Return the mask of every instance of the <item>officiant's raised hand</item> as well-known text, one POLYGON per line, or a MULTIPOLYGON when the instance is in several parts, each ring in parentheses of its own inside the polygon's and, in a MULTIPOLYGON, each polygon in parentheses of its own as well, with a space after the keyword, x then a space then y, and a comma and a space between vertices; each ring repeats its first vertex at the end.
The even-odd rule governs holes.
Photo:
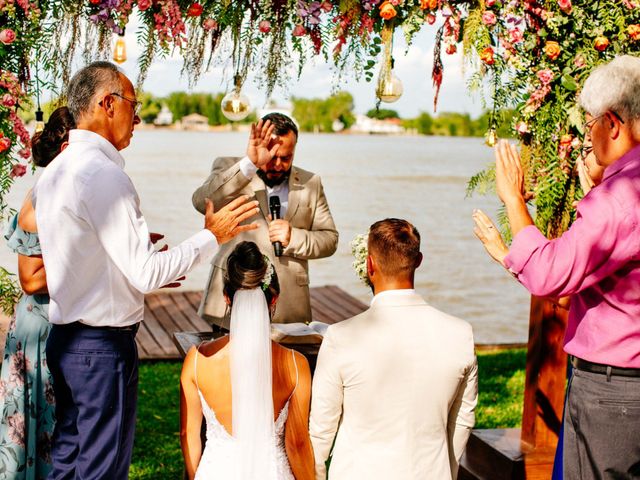
POLYGON ((205 215, 205 228, 211 231, 216 238, 219 244, 225 243, 240 233, 258 228, 258 224, 254 223, 243 225, 241 223, 259 213, 258 201, 249 201, 249 196, 242 195, 229 203, 218 211, 214 211, 214 206, 210 199, 205 199, 206 206, 205 215))
POLYGON ((266 122, 261 120, 256 124, 252 124, 250 137, 247 149, 247 156, 257 168, 261 169, 267 165, 273 158, 280 144, 274 141, 273 134, 275 126, 268 120, 266 122))
POLYGON ((524 198, 524 178, 520 156, 516 147, 505 140, 501 140, 495 148, 496 166, 495 180, 496 182, 496 191, 499 197, 506 206, 511 202, 520 200, 524 198))

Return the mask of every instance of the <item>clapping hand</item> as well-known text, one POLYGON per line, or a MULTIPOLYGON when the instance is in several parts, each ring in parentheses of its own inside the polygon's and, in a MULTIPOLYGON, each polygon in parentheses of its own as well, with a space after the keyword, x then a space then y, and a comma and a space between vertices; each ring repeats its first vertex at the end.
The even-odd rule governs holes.
POLYGON ((508 253, 508 249, 495 225, 489 217, 485 213, 480 210, 474 210, 473 215, 473 219, 475 223, 474 232, 477 237, 483 244, 483 245, 491 257, 499 263, 504 266, 504 259, 508 253))
POLYGON ((214 211, 214 206, 210 199, 205 199, 206 204, 205 219, 205 228, 211 231, 216 238, 219 244, 224 244, 240 233, 258 228, 256 223, 241 225, 241 223, 257 214, 259 210, 257 201, 248 201, 250 196, 242 195, 225 206, 218 211, 214 211))
POLYGON ((495 148, 496 164, 496 190, 498 195, 502 202, 506 204, 514 200, 519 201, 524 198, 524 177, 519 154, 516 147, 512 145, 506 140, 501 140, 495 148))
POLYGON ((275 126, 269 120, 265 121, 261 120, 256 124, 252 124, 250 137, 247 149, 247 156, 258 169, 262 168, 268 164, 273 158, 279 146, 277 142, 269 148, 270 141, 271 143, 275 126))

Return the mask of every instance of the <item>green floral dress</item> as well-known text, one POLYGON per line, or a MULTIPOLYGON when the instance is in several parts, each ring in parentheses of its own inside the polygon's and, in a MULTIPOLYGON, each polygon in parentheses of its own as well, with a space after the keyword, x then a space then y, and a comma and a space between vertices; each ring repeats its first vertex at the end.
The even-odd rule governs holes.
MULTIPOLYGON (((7 335, 4 357, 0 373, 0 480, 10 479, 31 480, 46 478, 51 468, 51 442, 55 419, 54 395, 50 373, 46 362, 45 347, 49 330, 48 315, 49 295, 28 295, 24 294, 18 304, 7 335)), ((28 256, 41 254, 38 234, 23 231, 17 224, 17 215, 12 218, 4 236, 10 249, 16 253, 28 256)))

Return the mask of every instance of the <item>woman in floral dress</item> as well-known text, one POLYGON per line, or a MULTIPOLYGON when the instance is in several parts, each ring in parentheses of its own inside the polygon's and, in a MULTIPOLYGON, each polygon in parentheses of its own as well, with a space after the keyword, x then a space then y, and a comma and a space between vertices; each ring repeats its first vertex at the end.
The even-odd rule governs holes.
MULTIPOLYGON (((54 397, 50 373, 47 367, 45 349, 49 328, 47 311, 49 302, 46 284, 46 278, 36 226, 34 209, 29 192, 19 213, 12 218, 5 233, 8 247, 19 255, 19 277, 24 294, 16 306, 6 339, 5 352, 0 373, 0 480, 28 480, 45 479, 51 468, 50 449, 55 420, 54 397)), ((36 166, 45 167, 66 145, 69 130, 76 127, 66 106, 54 110, 43 132, 35 134, 32 140, 33 161, 36 166)))

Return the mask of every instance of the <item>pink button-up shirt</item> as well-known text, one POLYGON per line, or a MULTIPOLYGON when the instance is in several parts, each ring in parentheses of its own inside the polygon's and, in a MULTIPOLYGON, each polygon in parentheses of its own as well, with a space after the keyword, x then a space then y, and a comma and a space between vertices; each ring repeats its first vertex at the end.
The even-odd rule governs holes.
POLYGON ((524 227, 515 237, 505 262, 507 267, 532 294, 545 297, 559 297, 571 295, 571 304, 565 342, 565 352, 592 362, 628 368, 640 368, 640 146, 634 148, 606 169, 602 183, 593 189, 579 202, 576 220, 567 232, 557 239, 547 240, 535 226, 524 227))

